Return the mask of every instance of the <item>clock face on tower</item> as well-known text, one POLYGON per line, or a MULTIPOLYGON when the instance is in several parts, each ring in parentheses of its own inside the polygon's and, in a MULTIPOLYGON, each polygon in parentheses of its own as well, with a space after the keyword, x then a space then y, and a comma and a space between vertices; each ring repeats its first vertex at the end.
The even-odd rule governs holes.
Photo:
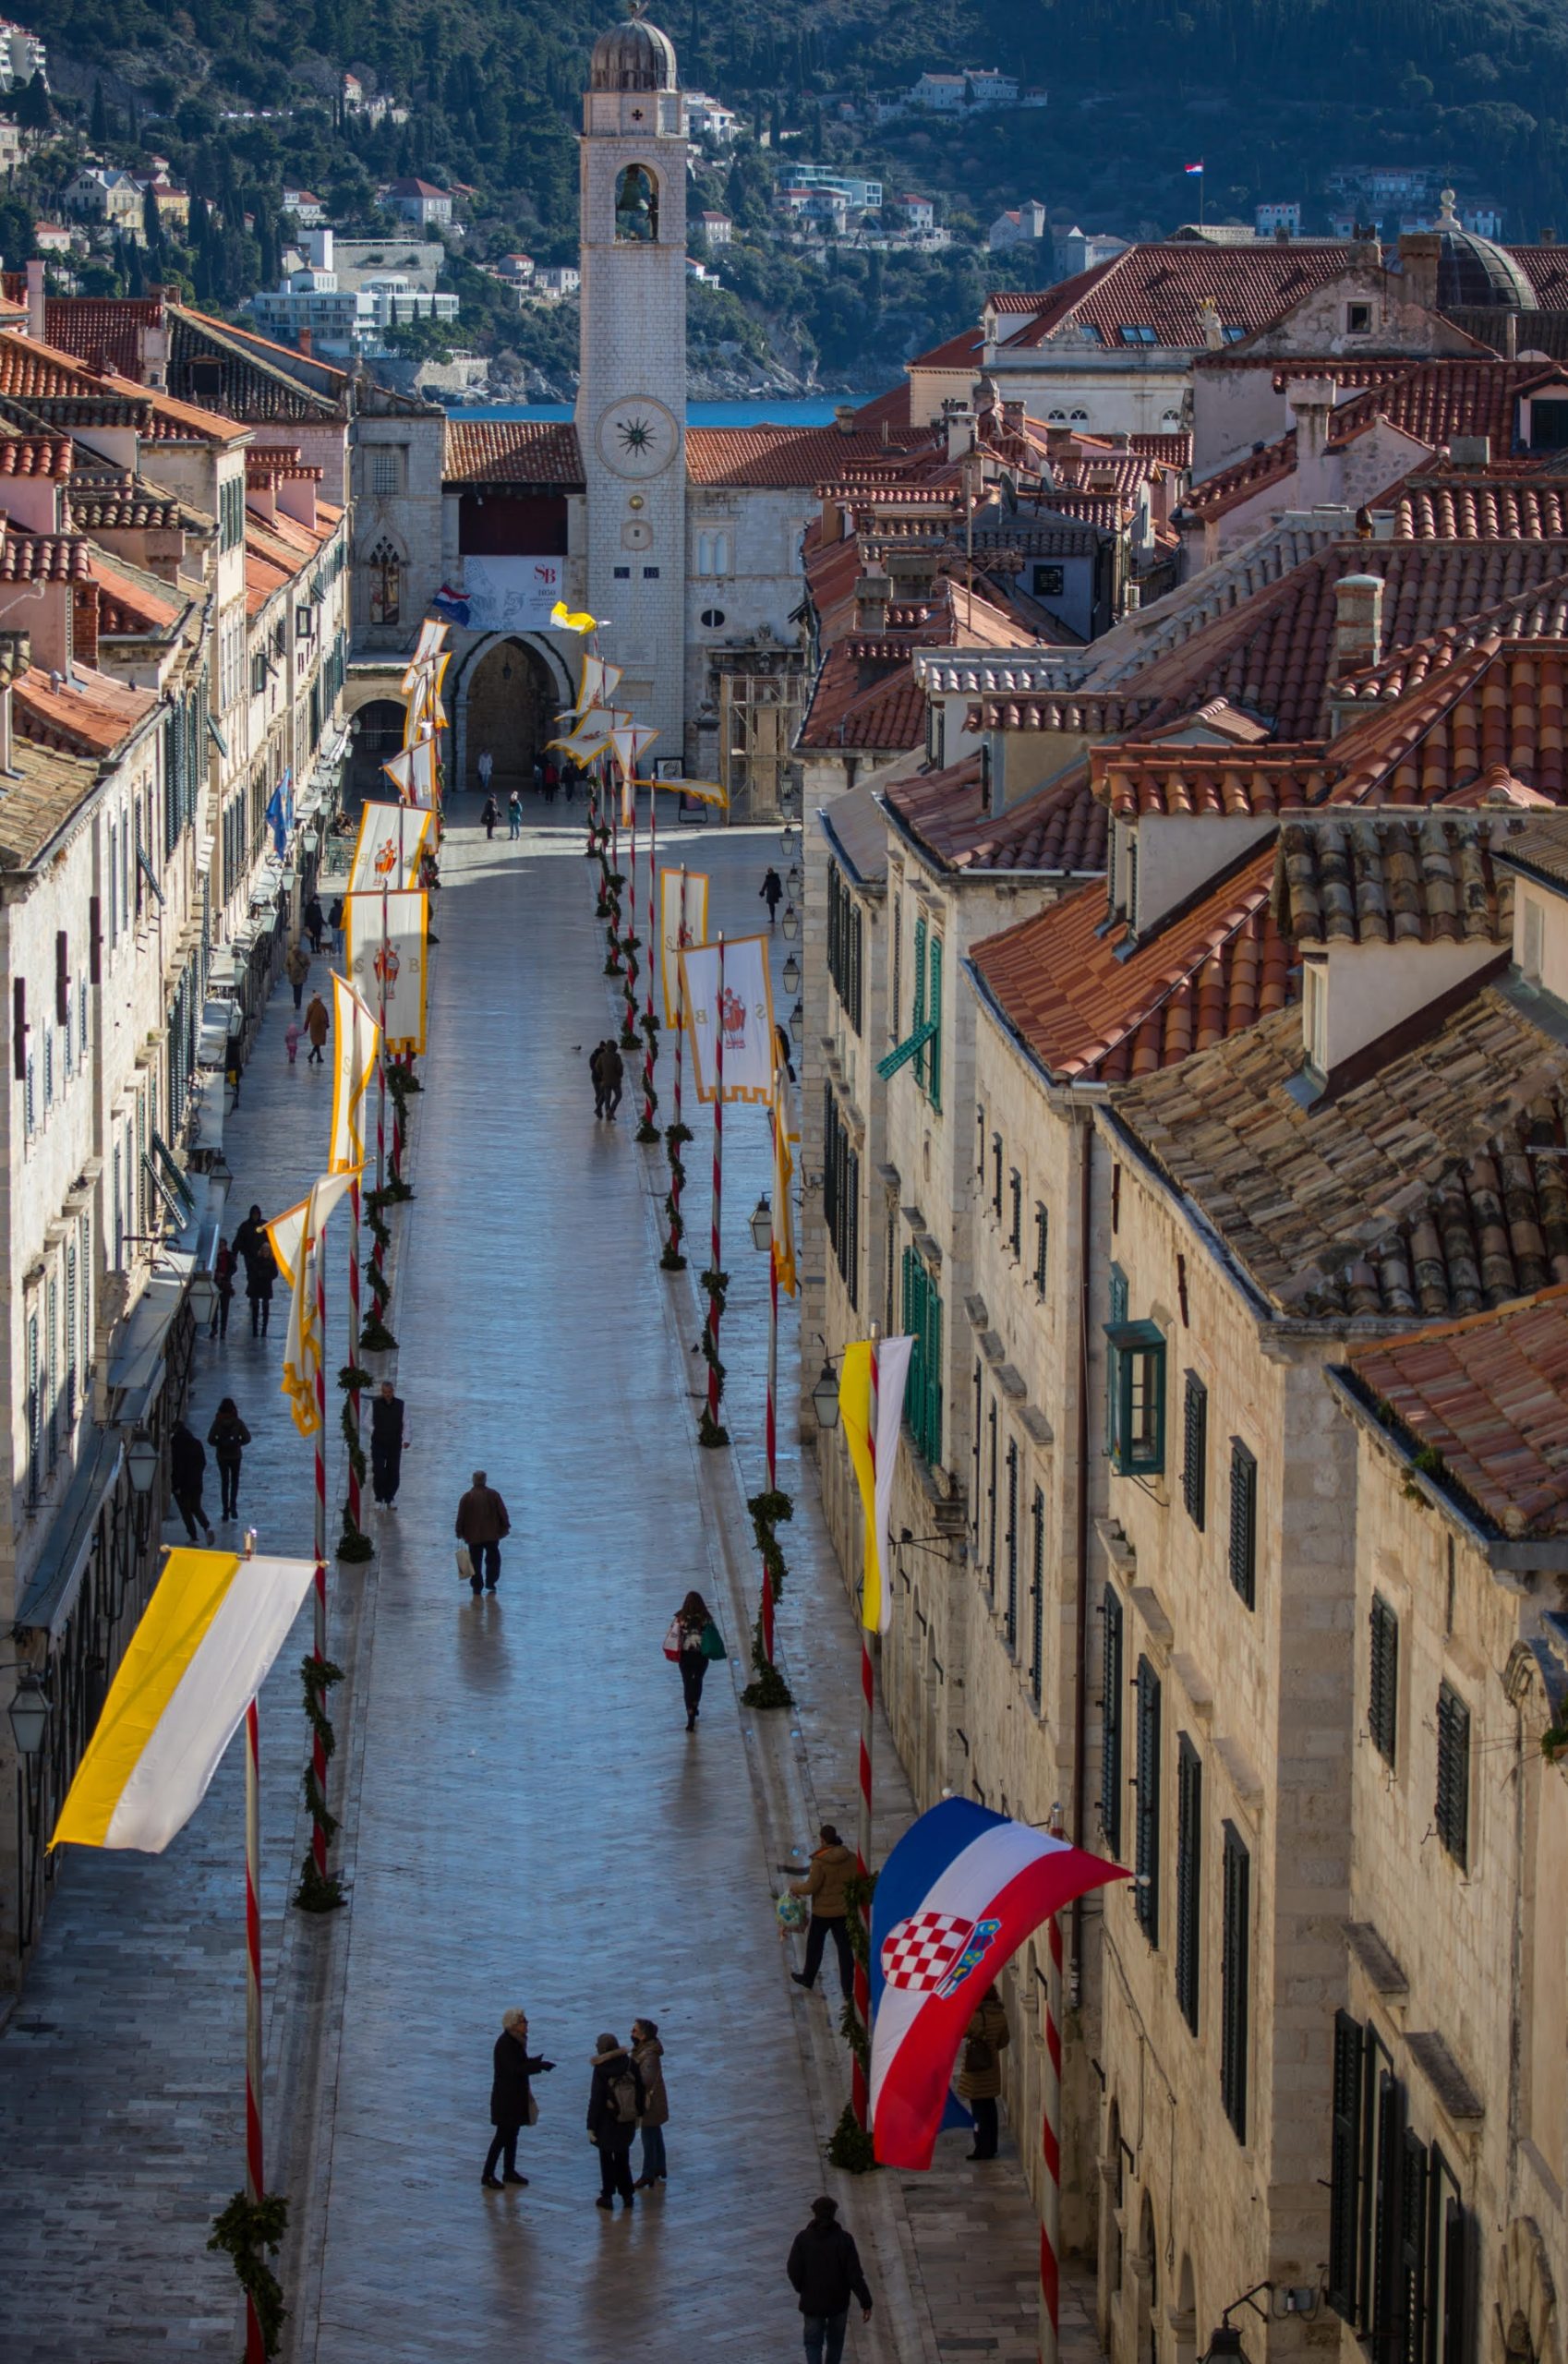
POLYGON ((600 415, 595 439, 601 462, 618 476, 632 479, 646 479, 658 476, 671 464, 679 449, 680 432, 675 417, 661 403, 645 396, 627 396, 609 404, 600 415))

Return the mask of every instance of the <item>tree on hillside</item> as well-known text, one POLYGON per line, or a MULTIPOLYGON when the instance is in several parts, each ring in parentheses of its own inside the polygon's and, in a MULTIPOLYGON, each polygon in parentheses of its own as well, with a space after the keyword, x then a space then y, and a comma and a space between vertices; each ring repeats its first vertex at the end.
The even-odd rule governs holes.
POLYGON ((101 78, 95 78, 90 117, 90 137, 93 144, 101 149, 106 145, 110 136, 108 112, 101 78))
POLYGON ((15 118, 19 127, 39 130, 48 129, 54 121, 54 108, 42 74, 35 74, 19 90, 15 100, 15 118))

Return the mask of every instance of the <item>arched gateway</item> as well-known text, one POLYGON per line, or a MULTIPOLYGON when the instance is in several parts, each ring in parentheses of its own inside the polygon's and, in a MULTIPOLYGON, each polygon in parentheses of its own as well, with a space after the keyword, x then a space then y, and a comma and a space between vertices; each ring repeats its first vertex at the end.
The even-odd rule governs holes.
POLYGON ((452 785, 463 790, 478 789, 478 759, 488 747, 494 760, 491 790, 503 799, 514 786, 526 790, 532 786, 534 763, 549 740, 563 734, 558 717, 573 702, 576 694, 560 657, 546 639, 525 633, 495 633, 477 643, 464 657, 452 700, 454 725, 452 785))

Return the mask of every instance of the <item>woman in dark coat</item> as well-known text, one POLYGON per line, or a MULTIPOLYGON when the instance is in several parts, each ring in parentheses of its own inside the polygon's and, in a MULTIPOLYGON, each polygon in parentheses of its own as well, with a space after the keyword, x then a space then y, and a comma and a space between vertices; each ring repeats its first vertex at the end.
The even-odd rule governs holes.
POLYGON ((199 1440, 182 1419, 175 1423, 171 1432, 170 1448, 171 1491, 185 1524, 188 1540, 193 1544, 197 1541, 199 1523, 209 1544, 214 1540, 214 1531, 206 1517, 202 1499, 206 1455, 199 1440))
POLYGON ((268 1237, 262 1233, 247 1262, 247 1294, 251 1305, 252 1335, 267 1336, 272 1292, 277 1273, 277 1266, 268 1237))
POLYGON ((712 1618, 701 1593, 690 1590, 672 1621, 664 1645, 666 1656, 674 1659, 681 1671, 688 1733, 695 1730, 708 1660, 702 1648, 702 1637, 712 1618))
POLYGON ((255 1254, 258 1244, 265 1236, 264 1224, 259 1205, 253 1204, 247 1216, 235 1232, 233 1242, 233 1255, 247 1265, 255 1254))
POLYGON ((237 1516, 237 1490, 244 1449, 251 1441, 249 1430, 239 1415, 234 1399, 226 1395, 221 1402, 209 1432, 208 1442, 214 1448, 222 1490, 221 1516, 226 1521, 237 1516))
POLYGON ((225 1338, 232 1302, 235 1290, 238 1258, 235 1249, 229 1243, 221 1240, 216 1254, 212 1277, 216 1294, 209 1335, 215 1339, 225 1338))
POLYGON ((530 2056, 526 2049, 527 2020, 519 2008, 503 2012, 502 2031, 494 2046, 490 2119, 495 2131, 487 2156, 481 2180, 484 2187, 496 2189, 506 2184, 525 2185, 529 2179, 516 2171, 516 2145, 520 2129, 532 2121, 530 2077, 551 2070, 554 2064, 541 2056, 530 2056), (499 2178, 493 2171, 504 2153, 503 2175, 499 2178))
POLYGON ((391 1381, 383 1381, 371 1404, 371 1459, 374 1499, 378 1505, 390 1508, 394 1504, 400 1483, 402 1455, 405 1440, 404 1404, 391 1381))

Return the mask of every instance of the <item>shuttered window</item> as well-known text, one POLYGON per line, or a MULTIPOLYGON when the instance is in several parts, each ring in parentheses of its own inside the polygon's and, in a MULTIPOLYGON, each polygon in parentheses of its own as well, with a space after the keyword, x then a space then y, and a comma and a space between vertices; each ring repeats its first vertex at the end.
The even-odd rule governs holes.
POLYGON ((1375 1748, 1392 1767, 1395 1761, 1397 1737, 1397 1697, 1399 1632, 1397 1617, 1385 1599, 1374 1594, 1369 1617, 1369 1731, 1375 1748))
POLYGON ((939 1293, 923 1263, 912 1248, 904 1250, 902 1267, 904 1332, 913 1340, 906 1388, 904 1417, 914 1444, 928 1463, 935 1466, 941 1460, 943 1418, 942 1356, 942 1307, 939 1293))
POLYGON ((922 1055, 924 1065, 923 1084, 932 1106, 939 1110, 941 1106, 943 982, 942 963, 943 945, 940 937, 932 936, 929 950, 929 991, 926 1015, 935 1031, 922 1055))
POLYGON ((1136 1703, 1135 1912, 1140 1924, 1152 1947, 1160 1943, 1161 1683, 1147 1658, 1140 1657, 1136 1679, 1136 1703))
POLYGON ((1427 2364, 1428 2289, 1427 2259, 1428 2155, 1426 2146, 1416 2134, 1406 2129, 1401 2150, 1398 2265, 1398 2286, 1395 2298, 1399 2364, 1427 2364))
MULTIPOLYGON (((912 1007, 910 1031, 911 1035, 918 1033, 924 1024, 927 1016, 926 996, 926 959, 927 928, 925 919, 919 917, 914 925, 912 953, 913 981, 912 1007)), ((925 1057, 923 1048, 914 1054, 915 1080, 923 1089, 925 1057)))
POLYGON ((1007 1453, 1007 1491, 1006 1629, 1008 1650, 1016 1654, 1018 1634, 1019 1538, 1018 1533, 1019 1457, 1017 1442, 1009 1441, 1007 1453))
POLYGON ((1035 1234, 1034 1285, 1038 1297, 1043 1298, 1046 1293, 1048 1263, 1049 1224, 1048 1211, 1043 1203, 1037 1203, 1034 1214, 1035 1234))
POLYGON ((1031 1683, 1036 1707, 1041 1705, 1043 1695, 1043 1663, 1044 1575, 1044 1500, 1043 1490, 1037 1487, 1033 1493, 1031 1514, 1032 1537, 1031 1601, 1031 1683))
POLYGON ((1222 2101, 1228 2120, 1240 2141, 1247 2140, 1250 1953, 1250 1863, 1248 1852, 1233 1825, 1224 1825, 1223 1870, 1222 2014, 1220 2070, 1222 2101))
POLYGON ((1201 1763, 1188 1735, 1178 1736, 1177 1771, 1178 1780, 1176 1858, 1176 1991, 1178 2007, 1190 2030, 1196 2034, 1199 2023, 1200 1967, 1201 1920, 1201 1763))
POLYGON ((1249 1610, 1255 1607, 1256 1561, 1257 1464, 1250 1451, 1239 1439, 1232 1439, 1230 1492, 1229 1573, 1233 1586, 1249 1610))
POLYGON ((1467 1867, 1470 1719, 1468 1707, 1445 1682, 1440 1687, 1437 1710, 1437 1781, 1435 1809, 1437 1833, 1443 1847, 1461 1869, 1467 1867))
POLYGON ((1015 1168, 1010 1175, 1010 1196, 1011 1211, 1009 1229, 1009 1242, 1011 1253, 1015 1260, 1021 1259, 1022 1224, 1022 1185, 1020 1174, 1015 1168))
POLYGON ((997 1133, 993 1136, 992 1149, 993 1158, 993 1204, 995 1212, 999 1222, 1003 1212, 1003 1146, 1001 1135, 997 1133))
POLYGON ((1205 1526, 1206 1510, 1207 1446, 1207 1388, 1197 1373, 1189 1369, 1185 1376, 1182 1482, 1184 1505, 1195 1526, 1201 1532, 1205 1526))
POLYGON ((1117 1595, 1107 1586, 1102 1608, 1103 1651, 1100 1814, 1104 1843, 1111 1856, 1119 1858, 1121 1842, 1123 1670, 1124 1610, 1117 1595))
POLYGON ((987 1582, 990 1598, 995 1601, 997 1557, 998 1509, 998 1412, 994 1402, 988 1415, 988 1478, 989 1535, 987 1562, 987 1582))
POLYGON ((1329 2305, 1347 2322, 1357 2321, 1357 2260, 1360 2208, 1364 2043, 1361 2025, 1342 2010, 1335 2016, 1333 2063, 1328 2273, 1326 2293, 1329 2305))

